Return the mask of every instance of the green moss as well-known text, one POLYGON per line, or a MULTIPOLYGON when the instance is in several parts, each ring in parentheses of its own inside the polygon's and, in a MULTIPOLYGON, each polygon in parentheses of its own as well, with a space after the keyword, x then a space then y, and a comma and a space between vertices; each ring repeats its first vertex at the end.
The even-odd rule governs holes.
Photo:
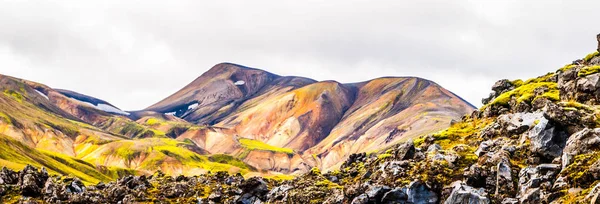
POLYGON ((289 148, 285 148, 277 147, 261 142, 261 141, 244 138, 240 138, 242 139, 239 139, 240 144, 245 148, 251 150, 262 150, 274 152, 278 152, 285 153, 290 155, 295 154, 293 150, 289 148))
POLYGON ((10 125, 11 123, 12 125, 12 121, 10 117, 4 113, 0 112, 0 121, 4 122, 5 123, 10 125))
POLYGON ((585 188, 589 187, 592 183, 596 181, 594 178, 594 172, 591 172, 590 169, 591 165, 598 161, 600 158, 600 152, 595 151, 590 153, 575 156, 573 163, 566 167, 560 174, 566 174, 569 183, 577 187, 585 188))
POLYGON ((421 137, 414 139, 413 142, 414 146, 419 147, 424 143, 426 136, 421 136, 421 137))
POLYGON ((12 98, 21 103, 22 102, 24 98, 22 94, 16 91, 8 89, 5 89, 4 91, 4 95, 5 95, 12 98))
POLYGON ((271 179, 277 181, 286 181, 295 179, 296 177, 292 175, 282 174, 278 174, 274 175, 266 176, 263 178, 271 179))
POLYGON ((339 189, 343 189, 343 187, 335 183, 334 183, 327 179, 324 179, 315 183, 315 186, 320 187, 325 187, 329 189, 335 188, 339 189))
POLYGON ((515 87, 519 87, 519 86, 523 85, 523 80, 519 79, 513 81, 511 81, 511 84, 515 86, 515 87))
POLYGON ((559 102, 558 104, 563 107, 568 108, 574 108, 577 110, 582 110, 590 112, 595 112, 595 108, 591 106, 588 106, 588 105, 573 101, 569 101, 567 102, 559 102))
POLYGON ((566 71, 574 68, 578 66, 574 64, 569 64, 567 65, 566 65, 558 70, 559 71, 564 72, 566 71))
POLYGON ((197 153, 190 150, 194 146, 169 138, 146 138, 142 139, 116 141, 106 145, 113 149, 105 149, 100 157, 84 157, 83 159, 92 163, 104 163, 109 159, 121 158, 125 160, 126 164, 135 161, 140 163, 136 165, 138 168, 150 171, 158 170, 162 168, 173 168, 170 166, 180 166, 190 168, 195 168, 204 169, 211 172, 226 171, 233 173, 245 173, 256 170, 254 168, 237 159, 223 155, 213 155, 212 159, 206 156, 197 153))
POLYGON ((586 62, 588 62, 593 58, 599 55, 600 55, 600 53, 597 51, 594 52, 589 54, 585 57, 582 59, 586 62))
POLYGON ((578 72, 578 76, 581 77, 587 76, 593 74, 600 72, 600 65, 596 65, 592 66, 587 66, 583 68, 578 72))
POLYGON ((209 160, 212 162, 218 162, 216 163, 226 164, 238 167, 242 169, 247 169, 256 170, 255 168, 232 156, 223 154, 217 154, 209 156, 209 160))
POLYGON ((557 101, 560 100, 559 91, 557 87, 557 83, 551 82, 533 82, 531 83, 527 83, 510 91, 504 93, 499 96, 492 101, 489 105, 507 105, 514 96, 517 100, 517 103, 524 102, 530 102, 534 100, 539 97, 546 98, 553 101, 557 101), (535 96, 534 90, 540 87, 547 87, 548 91, 540 96, 535 96))
POLYGON ((321 170, 317 167, 313 167, 310 172, 312 173, 310 174, 317 175, 321 175, 321 170))
POLYGON ((470 139, 476 137, 481 131, 484 128, 493 121, 489 119, 472 119, 469 121, 464 121, 454 124, 450 127, 445 130, 439 132, 432 135, 435 139, 435 143, 437 143, 444 149, 451 149, 457 145, 464 144, 468 144, 470 141, 470 139))
POLYGON ((154 118, 150 118, 146 121, 146 125, 153 126, 158 124, 159 126, 161 123, 158 119, 154 118))
POLYGON ((39 168, 46 167, 52 175, 68 175, 80 178, 86 183, 93 184, 102 181, 107 182, 116 179, 114 170, 95 166, 88 162, 65 155, 53 152, 38 150, 29 147, 5 135, 0 135, 0 149, 3 149, 0 153, 0 166, 4 166, 16 170, 20 170, 28 164, 35 166, 39 168))
POLYGON ((384 153, 386 154, 381 154, 377 156, 379 160, 382 160, 393 156, 394 155, 390 154, 384 153))
POLYGON ((60 124, 56 124, 46 121, 45 124, 52 128, 57 130, 68 136, 73 138, 78 136, 80 133, 77 127, 70 125, 60 124))

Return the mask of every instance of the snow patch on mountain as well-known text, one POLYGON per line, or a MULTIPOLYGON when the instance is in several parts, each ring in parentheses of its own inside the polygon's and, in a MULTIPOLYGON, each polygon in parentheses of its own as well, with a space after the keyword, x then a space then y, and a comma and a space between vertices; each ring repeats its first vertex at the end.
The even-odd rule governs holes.
POLYGON ((238 86, 246 84, 245 83, 245 81, 239 80, 241 81, 237 81, 233 84, 235 85, 239 85, 238 86))
POLYGON ((49 97, 45 94, 39 91, 34 89, 34 91, 48 100, 49 100, 49 97))
POLYGON ((188 106, 188 110, 194 109, 198 107, 200 105, 197 103, 193 103, 195 104, 192 104, 188 106))
POLYGON ((163 114, 167 115, 174 116, 176 115, 176 112, 170 112, 166 113, 163 114))
POLYGON ((130 115, 130 113, 126 112, 114 107, 107 104, 99 104, 95 107, 98 109, 106 112, 118 114, 125 115, 130 115))
POLYGON ((123 111, 117 108, 107 104, 98 103, 100 104, 96 105, 95 105, 89 102, 78 100, 74 98, 71 98, 71 99, 79 101, 84 104, 91 107, 105 112, 117 114, 122 115, 130 115, 130 113, 123 111))

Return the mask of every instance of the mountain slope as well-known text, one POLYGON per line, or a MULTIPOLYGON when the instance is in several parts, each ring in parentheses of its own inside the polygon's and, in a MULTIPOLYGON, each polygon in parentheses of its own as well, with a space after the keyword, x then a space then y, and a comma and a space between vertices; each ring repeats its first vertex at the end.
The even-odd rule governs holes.
MULTIPOLYGON (((344 84, 333 81, 318 82, 314 80, 300 77, 283 77, 256 69, 228 63, 216 65, 177 93, 142 111, 149 115, 156 112, 176 116, 193 123, 205 124, 227 129, 230 136, 252 139, 273 146, 293 149, 302 159, 297 162, 305 172, 310 165, 328 169, 338 167, 344 159, 353 153, 364 151, 373 151, 391 146, 400 141, 405 141, 420 135, 438 131, 450 125, 452 120, 457 120, 474 109, 468 102, 430 81, 418 78, 406 77, 387 77, 360 83, 344 84), (248 77, 256 78, 250 81, 248 77)), ((217 150, 216 154, 236 152, 236 140, 229 137, 225 153, 217 150)), ((253 161, 253 157, 244 157, 245 161, 259 165, 263 162, 253 161)), ((135 119, 146 115, 134 113, 135 119)), ((275 166, 286 169, 280 166, 274 160, 275 166)))
POLYGON ((246 173, 256 170, 251 166, 237 164, 242 162, 234 158, 217 162, 210 161, 213 155, 188 140, 179 141, 167 136, 176 137, 172 129, 183 127, 199 129, 200 127, 173 117, 165 117, 164 127, 156 124, 139 123, 123 116, 124 112, 102 100, 69 91, 53 89, 42 84, 6 76, 0 75, 0 86, 3 92, 0 96, 0 137, 7 148, 0 153, 0 166, 7 166, 13 168, 20 168, 26 164, 31 164, 38 167, 45 166, 53 173, 64 174, 73 174, 89 182, 105 181, 116 178, 113 168, 122 174, 144 174, 158 170, 171 174, 196 174, 214 170, 246 173), (165 128, 166 133, 157 129, 165 128), (85 167, 78 166, 81 162, 85 167), (80 172, 72 169, 85 170, 80 172))

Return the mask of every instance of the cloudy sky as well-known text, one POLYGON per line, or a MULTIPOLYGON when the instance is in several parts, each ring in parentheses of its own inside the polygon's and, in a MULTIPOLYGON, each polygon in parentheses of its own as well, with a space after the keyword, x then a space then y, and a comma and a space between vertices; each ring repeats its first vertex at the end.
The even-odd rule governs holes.
POLYGON ((262 1, 146 1, 48 1, 0 0, 0 73, 43 83, 55 88, 69 89, 106 100, 125 110, 143 109, 176 91, 219 62, 231 62, 262 69, 281 75, 296 75, 322 80, 336 80, 342 82, 356 82, 384 76, 417 76, 435 81, 477 106, 481 105, 480 99, 487 96, 493 83, 499 79, 529 78, 544 74, 596 50, 595 35, 600 32, 598 25, 600 1, 446 1, 360 1, 350 0, 290 1, 284 0, 262 1))

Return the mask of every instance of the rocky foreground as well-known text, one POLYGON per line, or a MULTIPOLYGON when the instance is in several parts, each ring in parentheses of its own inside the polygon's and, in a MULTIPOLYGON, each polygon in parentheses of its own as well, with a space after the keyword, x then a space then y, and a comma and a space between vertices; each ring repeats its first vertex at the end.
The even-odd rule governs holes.
POLYGON ((159 172, 149 176, 128 176, 113 182, 94 185, 84 185, 80 180, 66 177, 51 176, 43 169, 39 170, 29 166, 17 173, 4 168, 0 174, 0 201, 7 203, 17 202, 42 203, 170 203, 337 203, 500 203, 504 204, 521 203, 600 203, 600 54, 595 52, 547 75, 523 81, 500 80, 492 87, 493 93, 483 101, 484 106, 441 132, 396 145, 389 149, 373 153, 352 154, 338 170, 324 173, 316 168, 291 180, 262 178, 244 178, 240 175, 231 175, 225 172, 219 172, 189 177, 170 177, 159 172))

